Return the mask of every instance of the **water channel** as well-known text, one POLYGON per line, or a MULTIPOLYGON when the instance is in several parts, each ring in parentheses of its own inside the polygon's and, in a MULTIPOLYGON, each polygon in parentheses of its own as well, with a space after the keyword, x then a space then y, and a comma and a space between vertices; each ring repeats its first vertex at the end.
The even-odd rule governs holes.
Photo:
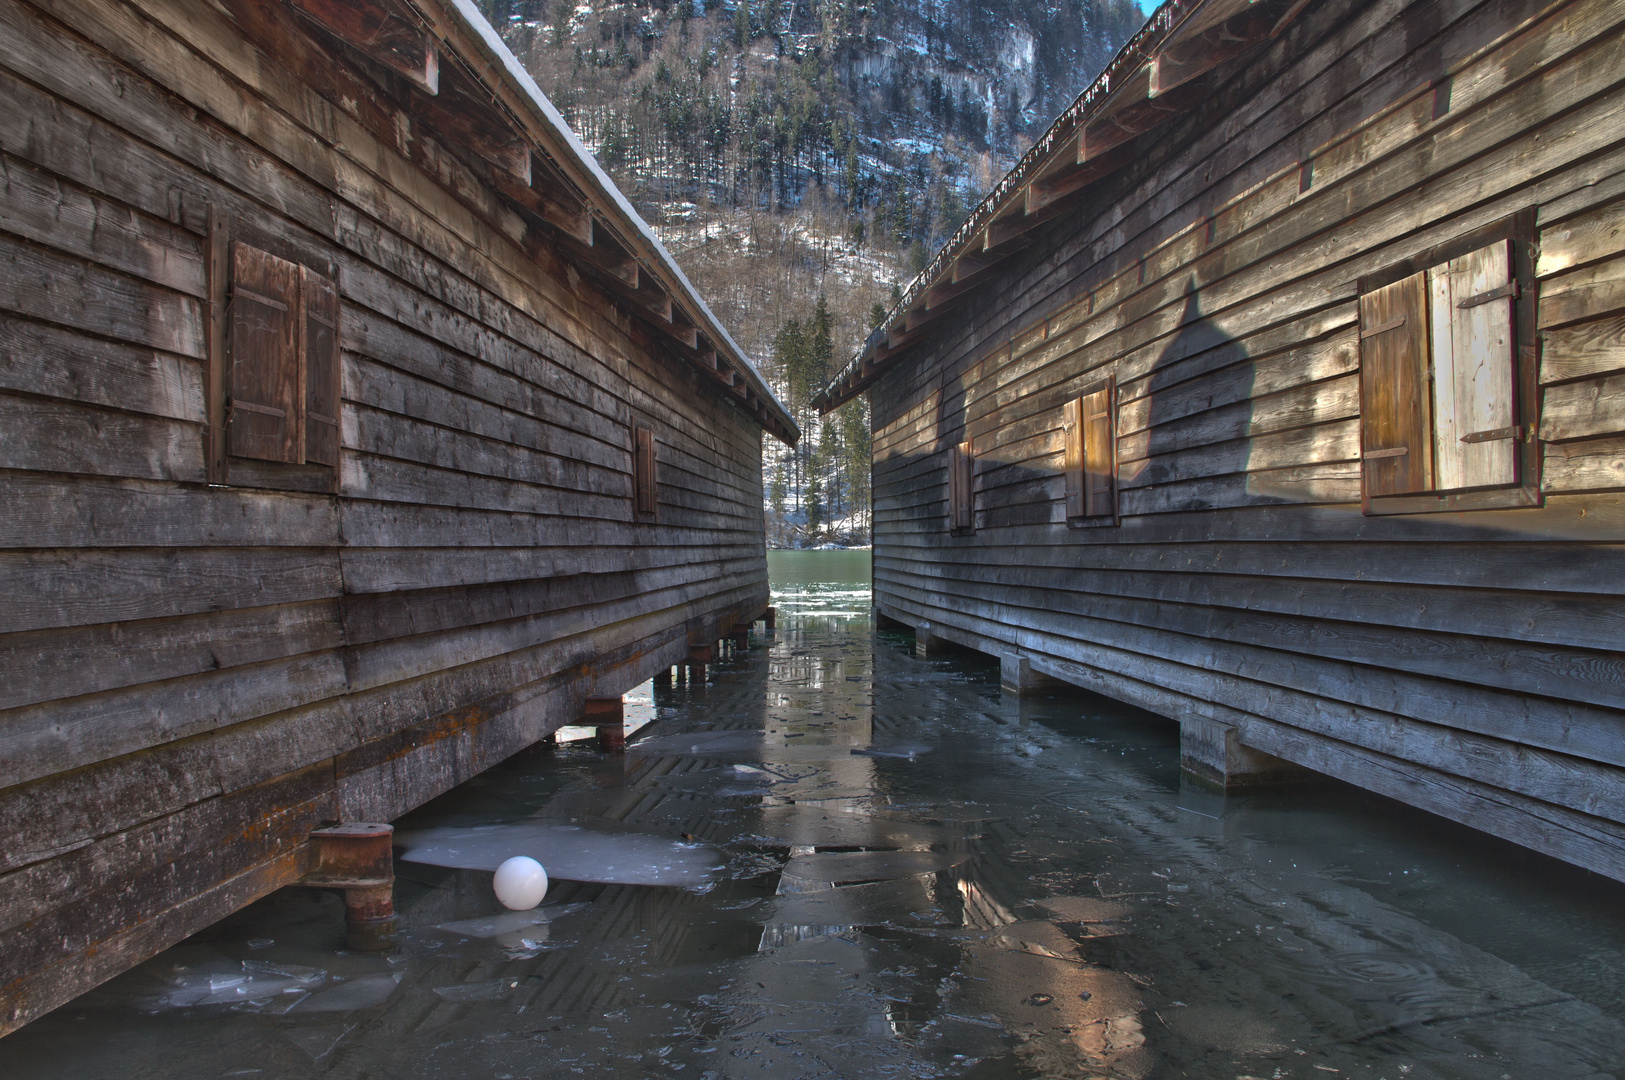
POLYGON ((541 843, 560 859, 544 906, 515 916, 495 903, 489 872, 398 860, 399 947, 386 955, 345 951, 339 898, 313 889, 284 889, 0 1042, 0 1077, 123 1077, 688 1077, 966 1077, 1501 1080, 1625 1077, 1625 889, 1333 781, 1273 794, 1222 797, 1181 779, 1173 723, 1079 691, 1019 700, 1000 693, 996 663, 978 655, 916 659, 910 637, 870 629, 867 552, 782 552, 771 557, 779 630, 713 666, 708 683, 644 690, 629 753, 604 757, 590 740, 512 759, 396 823, 409 855, 541 843), (644 885, 558 880, 570 872, 644 885))

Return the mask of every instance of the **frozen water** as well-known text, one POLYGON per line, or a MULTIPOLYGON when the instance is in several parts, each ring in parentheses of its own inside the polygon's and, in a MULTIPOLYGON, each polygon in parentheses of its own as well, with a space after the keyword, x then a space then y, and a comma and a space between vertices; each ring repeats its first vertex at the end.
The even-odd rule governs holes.
POLYGON ((552 879, 612 884, 696 886, 711 881, 721 858, 715 850, 698 844, 629 833, 605 833, 576 826, 531 822, 480 826, 431 828, 395 834, 395 843, 405 861, 455 868, 493 871, 513 855, 526 855, 541 863, 552 879))
POLYGON ((544 909, 514 911, 439 924, 436 928, 449 933, 478 938, 492 938, 521 931, 545 934, 549 918, 544 909))
MULTIPOLYGON (((345 952, 342 899, 328 891, 285 889, 0 1042, 4 1079, 347 1075, 432 1080, 453 1076, 709 1080, 949 1078, 1471 1080, 1620 1077, 1625 1054, 1625 890, 1341 785, 1227 798, 1181 784, 1175 725, 1085 694, 1018 700, 1000 693, 997 663, 970 657, 917 659, 906 635, 873 634, 839 574, 776 593, 778 634, 712 666, 708 684, 659 688, 642 751, 611 757, 584 746, 513 758, 397 823, 402 845, 444 861, 397 862, 398 950, 386 956, 345 952), (491 869, 512 853, 536 857, 556 878, 546 909, 502 913, 491 895, 491 869), (555 869, 568 856, 587 863, 577 881, 555 869)), ((788 553, 840 562, 866 574, 868 553, 788 553)))
POLYGON ((900 743, 888 745, 863 748, 854 748, 850 751, 851 755, 912 760, 920 756, 931 752, 933 748, 927 745, 918 743, 900 743))
POLYGON ((333 983, 303 1000, 290 1011, 297 1013, 330 1012, 344 1012, 381 1005, 395 993, 401 978, 400 974, 380 974, 356 977, 333 983))
POLYGON ((809 892, 846 884, 873 882, 905 877, 940 873, 969 859, 968 853, 881 851, 856 852, 814 853, 791 858, 782 870, 780 892, 809 892))

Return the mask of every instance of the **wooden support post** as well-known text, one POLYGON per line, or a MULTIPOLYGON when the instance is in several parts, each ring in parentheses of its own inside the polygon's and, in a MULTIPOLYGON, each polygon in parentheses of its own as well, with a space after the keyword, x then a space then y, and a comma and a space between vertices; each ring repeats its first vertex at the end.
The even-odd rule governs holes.
POLYGON ((1180 720, 1180 765, 1184 771, 1201 781, 1227 791, 1253 787, 1284 786, 1312 781, 1319 775, 1293 763, 1242 745, 1235 727, 1212 720, 1190 717, 1180 720))
POLYGON ((734 648, 740 650, 748 650, 750 626, 736 624, 732 629, 730 637, 734 648))
POLYGON ((769 632, 773 632, 776 627, 776 607, 770 606, 765 609, 764 617, 765 629, 769 632))
POLYGON ((915 628, 915 653, 918 658, 929 658, 941 655, 947 643, 944 639, 934 634, 929 623, 922 623, 915 628))
POLYGON ((673 672, 671 667, 667 667, 656 673, 653 677, 653 684, 657 687, 663 687, 668 688, 672 685, 673 679, 673 672))
POLYGON ((623 698, 619 696, 589 697, 585 700, 583 725, 597 727, 599 750, 605 753, 620 753, 625 751, 625 723, 623 698))
POLYGON ((1061 681, 1045 675, 1033 669, 1028 658, 1016 653, 1006 653, 1000 655, 1001 679, 1001 688, 1005 692, 1019 697, 1045 691, 1053 692, 1065 686, 1061 681))
POLYGON ((396 924, 393 908, 393 885, 392 826, 388 824, 354 822, 314 831, 310 836, 317 847, 317 866, 302 882, 308 886, 343 889, 345 896, 347 941, 350 948, 360 951, 378 951, 392 947, 396 924))
POLYGON ((689 645, 686 665, 690 681, 704 682, 706 665, 713 661, 713 647, 709 644, 702 645, 689 645))

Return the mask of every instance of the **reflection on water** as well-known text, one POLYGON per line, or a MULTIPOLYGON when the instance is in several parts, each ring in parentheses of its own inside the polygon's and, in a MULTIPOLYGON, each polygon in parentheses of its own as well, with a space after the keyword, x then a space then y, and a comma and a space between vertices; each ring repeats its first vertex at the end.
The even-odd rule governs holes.
POLYGON ((682 886, 557 882, 540 910, 513 916, 495 903, 488 873, 399 862, 400 947, 391 955, 346 954, 338 898, 312 890, 286 889, 0 1043, 5 1077, 798 1077, 1356 1078, 1492 1080, 1618 1076, 1625 1057, 1622 889, 1341 785, 1237 799, 1181 786, 1172 724, 1080 693, 1018 702, 999 693, 996 665, 980 657, 916 660, 905 636, 869 634, 866 553, 774 553, 779 633, 716 665, 709 683, 658 691, 651 724, 622 759, 581 746, 515 758, 398 823, 462 841, 513 835, 534 843, 575 824, 558 865, 624 864, 639 852, 706 851, 706 874, 682 886))

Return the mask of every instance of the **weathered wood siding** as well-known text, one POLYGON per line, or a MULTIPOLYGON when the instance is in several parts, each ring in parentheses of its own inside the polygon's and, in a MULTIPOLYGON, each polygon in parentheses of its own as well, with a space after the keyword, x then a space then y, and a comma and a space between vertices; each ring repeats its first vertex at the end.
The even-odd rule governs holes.
POLYGON ((1625 6, 1611 0, 1382 0, 1311 4, 1281 35, 1212 74, 1205 104, 1140 141, 1141 160, 1095 186, 1081 208, 1047 224, 1032 248, 874 384, 875 591, 880 613, 989 653, 1027 655, 1034 669, 1171 716, 1233 724, 1242 743, 1625 880, 1625 286, 1625 6), (1531 209, 1537 222, 1541 507, 1365 517, 1361 507, 1358 280, 1488 224, 1531 209), (1103 378, 1116 382, 1118 523, 1066 524, 1064 407, 1103 378), (967 440, 975 446, 974 534, 948 530, 949 456, 967 440))
MULTIPOLYGON (((420 132, 410 159, 247 41, 221 8, 189 0, 0 0, 0 669, 0 1033, 302 873, 307 833, 327 820, 389 820, 576 718, 584 695, 621 693, 762 610, 767 601, 760 428, 574 273, 551 245, 535 243, 474 174, 443 153, 441 174, 430 173, 420 132), (207 237, 210 208, 325 258, 338 270, 342 359, 342 451, 339 471, 238 462, 226 487, 206 484, 207 237), (659 481, 656 519, 633 515, 633 431, 640 421, 653 428, 659 481)), ((302 41, 299 18, 278 4, 257 4, 302 41)))

